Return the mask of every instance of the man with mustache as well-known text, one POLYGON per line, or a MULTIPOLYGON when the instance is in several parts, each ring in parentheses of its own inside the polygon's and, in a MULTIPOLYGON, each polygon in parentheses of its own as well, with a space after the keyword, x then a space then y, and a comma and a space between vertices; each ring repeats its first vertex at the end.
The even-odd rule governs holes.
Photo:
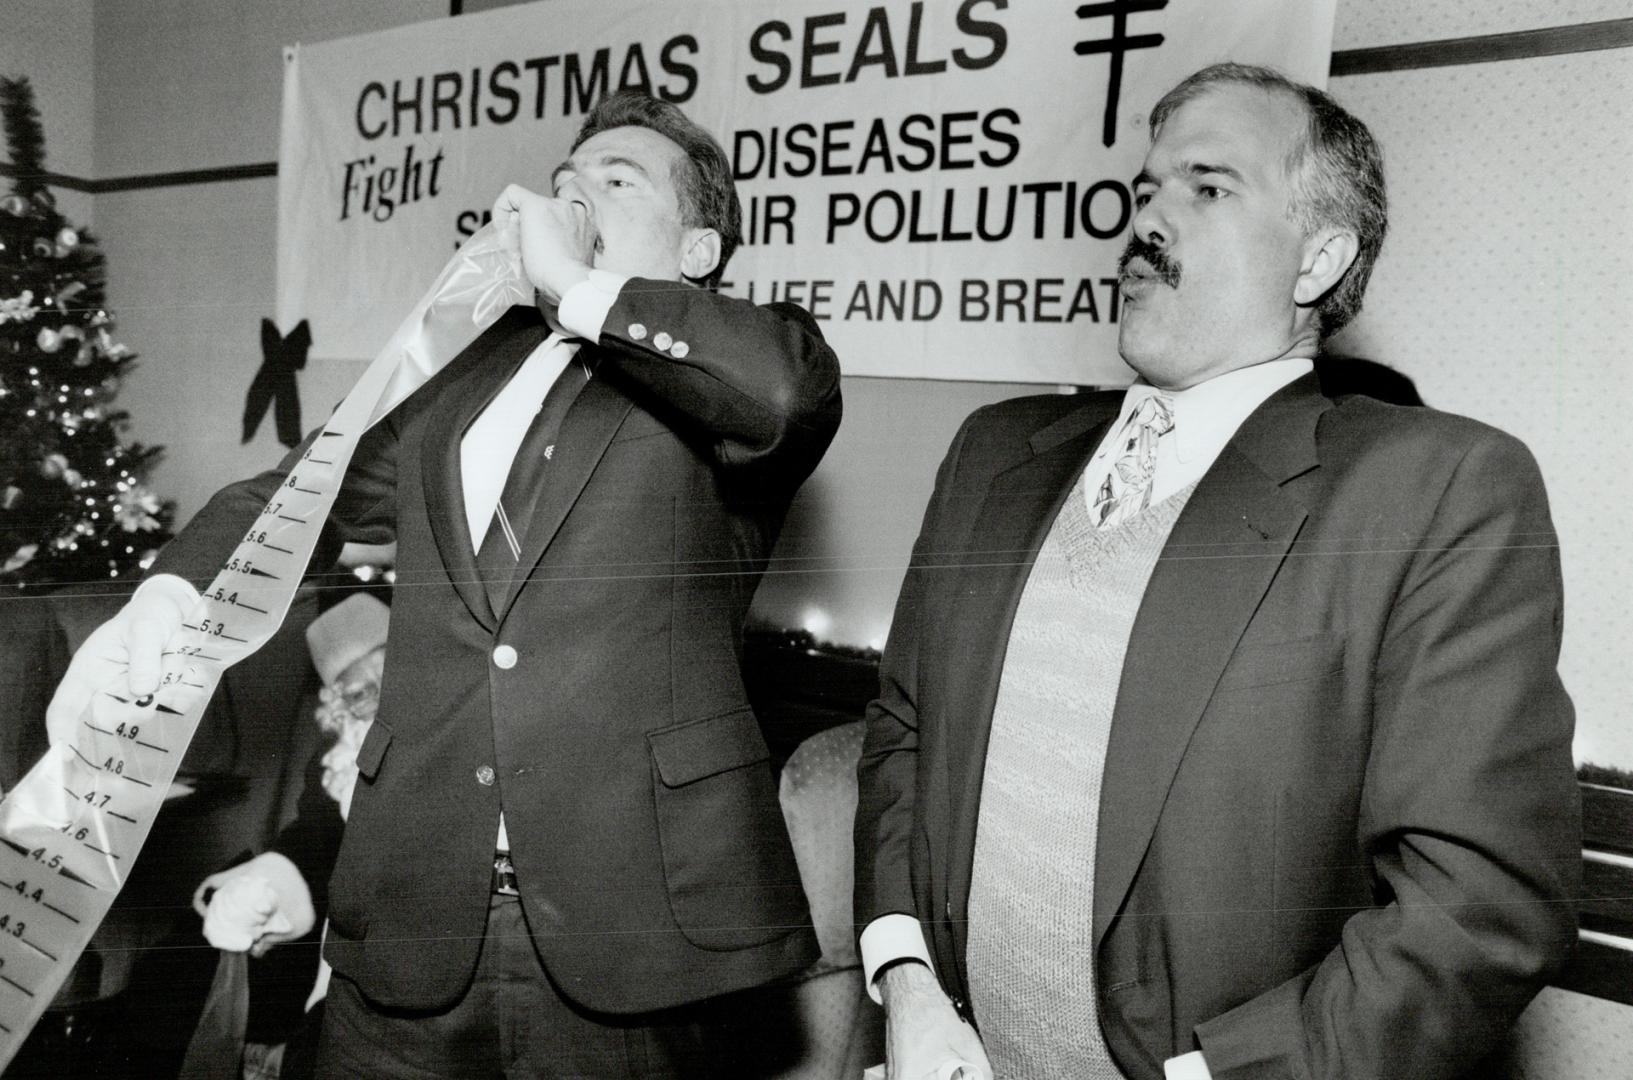
POLYGON ((856 895, 869 988, 887 1007, 890 1077, 906 1080, 961 1060, 983 1077, 1453 1078, 1473 1070, 1572 948, 1581 831, 1571 756, 1572 707, 1556 673, 1562 601, 1557 547, 1537 466, 1517 440, 1467 418, 1323 394, 1311 366, 1324 340, 1356 314, 1387 225, 1381 158, 1368 130, 1325 94, 1267 70, 1230 64, 1204 69, 1168 93, 1150 115, 1154 141, 1136 182, 1137 213, 1121 272, 1120 353, 1140 377, 1126 393, 1021 398, 980 410, 965 423, 944 460, 897 607, 859 771, 856 895))

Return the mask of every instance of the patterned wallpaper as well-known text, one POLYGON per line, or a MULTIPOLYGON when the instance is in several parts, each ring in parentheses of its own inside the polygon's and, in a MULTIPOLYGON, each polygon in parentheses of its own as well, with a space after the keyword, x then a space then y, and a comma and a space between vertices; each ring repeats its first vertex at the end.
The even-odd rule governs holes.
POLYGON ((1334 30, 1334 50, 1341 50, 1509 32, 1633 17, 1633 0, 1437 0, 1338 0, 1334 30))
MULTIPOLYGON (((1361 318, 1339 340, 1345 351, 1389 363, 1414 378, 1428 403, 1490 422, 1524 439, 1542 463, 1562 544, 1567 594, 1563 676, 1578 706, 1578 760, 1633 768, 1633 724, 1628 700, 1633 678, 1633 507, 1633 255, 1633 127, 1627 123, 1627 103, 1633 100, 1633 49, 1334 79, 1332 91, 1373 128, 1385 148, 1393 225, 1361 318)), ((1394 39, 1411 40, 1448 32, 1453 5, 1411 6, 1416 15, 1394 39)), ((1560 6, 1608 15, 1612 4, 1584 2, 1560 6)), ((1492 3, 1489 8, 1514 13, 1535 4, 1492 3)))

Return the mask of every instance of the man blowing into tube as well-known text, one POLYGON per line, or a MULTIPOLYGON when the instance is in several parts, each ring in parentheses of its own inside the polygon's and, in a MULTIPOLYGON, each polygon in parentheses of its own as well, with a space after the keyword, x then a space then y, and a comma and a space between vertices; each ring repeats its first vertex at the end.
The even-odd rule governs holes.
MULTIPOLYGON (((327 956, 334 968, 318 1058, 323 1076, 727 1075, 732 1069, 714 1031, 710 999, 798 971, 818 956, 762 735, 739 676, 740 627, 793 495, 821 458, 840 421, 839 368, 812 318, 791 304, 759 306, 712 291, 740 237, 740 209, 726 156, 713 138, 670 105, 626 91, 605 99, 585 121, 547 196, 508 186, 493 208, 519 225, 522 261, 540 308, 515 308, 363 438, 318 549, 320 566, 346 541, 397 541, 397 582, 378 715, 358 753, 359 780, 328 888, 327 956)), ((77 654, 48 714, 54 739, 67 739, 93 690, 121 677, 138 696, 157 686, 161 647, 282 478, 275 470, 223 488, 163 553, 133 600, 77 654)), ((322 853, 294 851, 257 860, 279 882, 327 877, 322 853)))

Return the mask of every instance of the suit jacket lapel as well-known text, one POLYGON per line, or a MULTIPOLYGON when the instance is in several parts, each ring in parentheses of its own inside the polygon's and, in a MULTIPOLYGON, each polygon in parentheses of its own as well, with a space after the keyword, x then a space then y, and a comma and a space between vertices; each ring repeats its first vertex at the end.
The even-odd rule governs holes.
POLYGON ((944 758, 953 799, 948 839, 952 862, 946 901, 959 908, 953 912, 954 939, 961 957, 966 943, 964 926, 985 757, 1013 619, 1032 566, 1054 520, 1117 410, 1092 403, 1039 430, 1028 443, 1029 457, 994 476, 970 534, 976 540, 962 558, 956 593, 980 617, 961 618, 950 627, 946 655, 960 679, 947 698, 968 703, 959 710, 965 721, 947 738, 944 758))
POLYGON ((1094 894, 1094 939, 1097 947, 1125 897, 1152 838, 1163 803, 1195 727, 1228 660, 1307 517, 1306 509, 1281 486, 1317 465, 1314 428, 1326 406, 1312 374, 1282 389, 1249 417, 1196 488, 1171 533, 1146 589, 1130 640, 1117 700, 1101 791, 1094 894))
POLYGON ((507 327, 491 340, 480 338, 445 369, 452 383, 426 427, 421 461, 429 522, 451 584, 476 619, 489 631, 496 627, 496 619, 480 579, 471 532, 467 520, 461 472, 461 443, 466 429, 510 379, 530 353, 545 339, 549 331, 540 318, 528 317, 525 309, 516 309, 499 325, 507 327))
MULTIPOLYGON (((557 451, 532 512, 523 540, 519 566, 531 571, 537 564, 585 487, 616 432, 633 406, 633 401, 602 378, 592 377, 579 393, 562 422, 556 441, 557 451)), ((502 621, 526 584, 525 579, 509 592, 498 616, 502 621)), ((585 345, 579 356, 593 371, 595 365, 595 348, 585 345)))

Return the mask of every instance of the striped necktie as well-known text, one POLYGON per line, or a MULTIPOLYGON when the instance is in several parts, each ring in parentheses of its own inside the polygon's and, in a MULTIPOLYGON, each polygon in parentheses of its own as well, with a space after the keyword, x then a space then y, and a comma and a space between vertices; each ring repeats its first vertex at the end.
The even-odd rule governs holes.
POLYGON ((557 444, 563 420, 589 377, 586 368, 581 363, 571 363, 554 382, 529 426, 512 461, 492 519, 477 552, 476 561, 490 604, 496 614, 500 613, 516 583, 529 569, 520 565, 533 512, 552 464, 570 450, 557 444))

